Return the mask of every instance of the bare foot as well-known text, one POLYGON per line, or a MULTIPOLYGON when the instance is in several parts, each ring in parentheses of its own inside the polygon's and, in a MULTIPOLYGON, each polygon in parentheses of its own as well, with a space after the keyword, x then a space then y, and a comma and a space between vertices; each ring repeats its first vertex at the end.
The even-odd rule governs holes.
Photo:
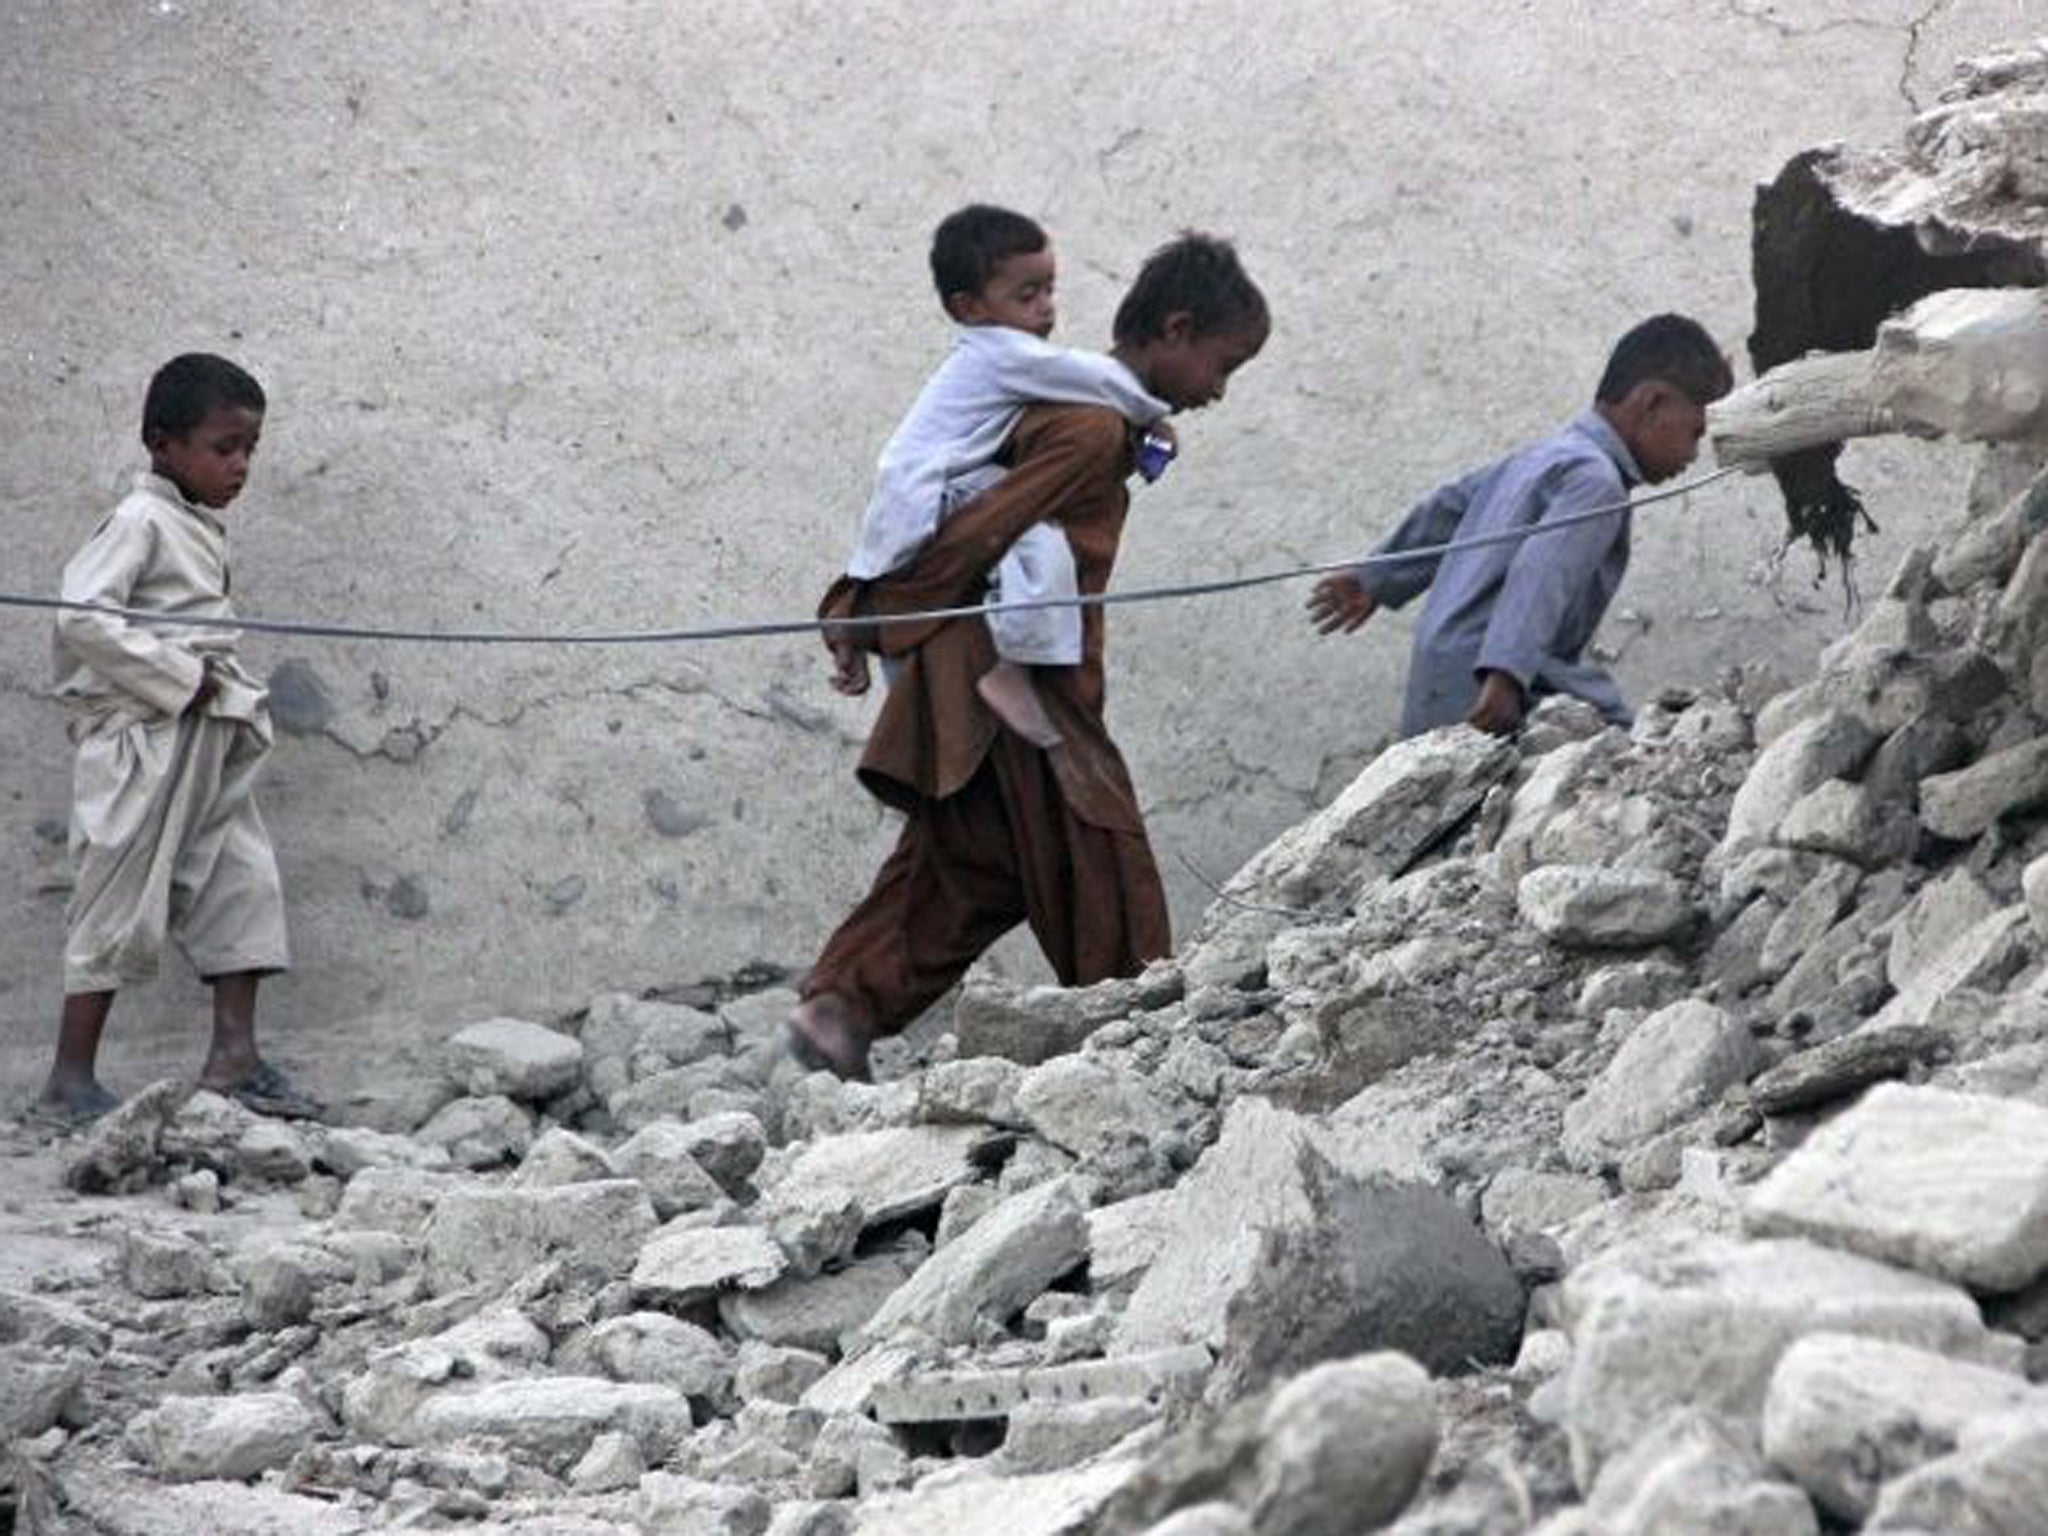
POLYGON ((802 1000, 787 1022, 792 1055, 808 1069, 829 1071, 840 1078, 865 1082, 871 1080, 868 1041, 856 1025, 845 1000, 835 993, 823 992, 802 1000))
POLYGON ((982 699, 1007 727, 1037 747, 1048 750, 1059 745, 1063 739, 1047 713, 1027 669, 1016 662, 1000 661, 977 681, 976 688, 982 699))

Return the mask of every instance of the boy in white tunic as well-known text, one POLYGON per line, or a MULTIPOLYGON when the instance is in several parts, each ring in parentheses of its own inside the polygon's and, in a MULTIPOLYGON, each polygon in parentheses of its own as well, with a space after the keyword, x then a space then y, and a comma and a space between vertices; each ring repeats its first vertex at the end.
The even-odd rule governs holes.
MULTIPOLYGON (((1173 436, 1162 423, 1170 407, 1147 392, 1127 368, 1109 356, 1058 348, 1045 340, 1054 325, 1056 264, 1049 239, 1037 222, 1006 209, 976 204, 946 217, 935 232, 930 259, 934 280, 946 312, 960 327, 954 345, 888 441, 848 574, 869 581, 908 566, 946 517, 993 486, 1006 473, 997 460, 1026 405, 1044 402, 1106 405, 1155 435, 1157 449, 1170 457, 1173 436)), ((1038 746, 1050 749, 1060 741, 1031 681, 1030 666, 1077 666, 1082 655, 1082 620, 1078 606, 993 610, 987 618, 999 661, 978 683, 978 693, 1006 725, 1038 746)), ((1076 587, 1072 549, 1060 528, 1048 522, 1026 530, 999 561, 993 602, 1074 598, 1076 587)), ((847 694, 864 692, 869 682, 864 652, 835 645, 835 686, 847 694)))
POLYGON ((188 353, 160 368, 146 392, 142 434, 152 465, 65 568, 64 600, 200 621, 163 624, 101 611, 61 610, 54 639, 55 693, 67 706, 76 753, 70 839, 77 879, 67 913, 64 1002, 55 1058, 37 1107, 46 1118, 80 1123, 118 1102, 95 1077, 98 1045, 117 991, 154 975, 167 940, 177 944, 214 993, 214 1037, 198 1082, 267 1113, 310 1117, 321 1108, 260 1056, 254 1033, 258 981, 289 966, 281 885, 272 847, 251 790, 272 740, 265 689, 236 661, 225 528, 218 515, 242 490, 262 428, 266 399, 256 380, 225 358, 188 353))

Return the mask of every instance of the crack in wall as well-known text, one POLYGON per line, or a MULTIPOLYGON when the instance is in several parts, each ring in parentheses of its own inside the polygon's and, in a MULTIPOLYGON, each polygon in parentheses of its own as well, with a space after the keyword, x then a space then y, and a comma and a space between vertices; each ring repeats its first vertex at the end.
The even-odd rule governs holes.
POLYGON ((1924 9, 1901 24, 1858 17, 1837 18, 1804 27, 1771 14, 1767 2, 1760 6, 1752 0, 1726 0, 1726 13, 1734 19, 1759 24, 1788 39, 1805 39, 1839 31, 1863 31, 1884 34, 1902 34, 1904 45, 1895 88, 1910 112, 1916 115, 1923 109, 1911 83, 1919 64, 1919 54, 1925 29, 1953 4, 1953 0, 1931 0, 1924 9))
POLYGON ((1169 815, 1206 808, 1213 801, 1240 791, 1250 784, 1264 782, 1311 810, 1315 808, 1314 788, 1298 786, 1282 778, 1278 771, 1264 765, 1245 763, 1228 745, 1218 747, 1218 753, 1228 765, 1229 772, 1221 781, 1196 791, 1152 801, 1144 806, 1144 815, 1169 815))
POLYGON ((502 713, 494 714, 458 703, 436 720, 422 720, 419 716, 389 728, 374 746, 362 747, 330 724, 306 735, 328 741, 361 763, 380 759, 399 764, 414 763, 450 729, 464 722, 491 730, 510 730, 520 725, 536 710, 613 698, 638 704, 647 693, 664 693, 680 698, 705 698, 752 721, 815 735, 830 733, 841 745, 857 744, 858 739, 827 723, 822 727, 772 703, 754 705, 702 683, 681 684, 667 679, 652 678, 598 688, 557 690, 521 700, 502 713))

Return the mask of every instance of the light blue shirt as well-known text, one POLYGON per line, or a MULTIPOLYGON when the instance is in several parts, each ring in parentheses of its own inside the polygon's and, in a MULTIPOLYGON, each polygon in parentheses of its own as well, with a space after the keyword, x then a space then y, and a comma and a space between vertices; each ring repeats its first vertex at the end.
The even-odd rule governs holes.
MULTIPOLYGON (((1400 725, 1404 737, 1465 719, 1477 701, 1480 671, 1499 670, 1514 677, 1527 694, 1567 693, 1589 701, 1612 721, 1627 724, 1631 714, 1613 677, 1582 656, 1627 572, 1632 514, 1622 504, 1612 517, 1596 517, 1558 531, 1463 552, 1357 569, 1358 580, 1380 605, 1396 609, 1427 589, 1429 596, 1416 630, 1400 725)), ((1395 553, 1541 523, 1555 517, 1623 503, 1643 475, 1626 445, 1597 410, 1587 410, 1558 432, 1436 491, 1410 512, 1374 553, 1395 553)))

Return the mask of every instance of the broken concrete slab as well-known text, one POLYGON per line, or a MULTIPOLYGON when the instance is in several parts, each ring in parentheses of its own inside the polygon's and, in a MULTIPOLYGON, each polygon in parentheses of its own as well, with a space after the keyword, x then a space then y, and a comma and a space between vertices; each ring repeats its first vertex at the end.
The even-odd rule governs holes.
POLYGON ((1954 1041, 1947 1031, 1931 1025, 1901 1025, 1884 1029, 1864 1028, 1791 1055, 1756 1077, 1748 1085, 1749 1100, 1760 1114, 1782 1115, 1816 1108, 1852 1095, 1877 1082, 1903 1077, 1917 1066, 1937 1060, 1953 1048, 1954 1041))
POLYGON ((523 1020, 499 1016, 462 1027, 448 1039, 443 1049, 449 1075, 465 1093, 479 1098, 497 1095, 537 1104, 567 1091, 580 1079, 584 1052, 581 1042, 574 1037, 523 1020))
POLYGON ((1762 1445, 1771 1462, 1797 1480, 1817 1503, 1837 1519, 1857 1525, 1868 1517, 1884 1484, 1956 1449, 1962 1429, 1973 1420, 2006 1412, 2034 1400, 2048 1403, 2048 1396, 2021 1376, 1883 1340, 1822 1333, 1801 1338, 1784 1353, 1772 1376, 1765 1404, 1762 1445))
POLYGON ((734 1288, 756 1290, 772 1284, 787 1269, 787 1258, 768 1232, 756 1227, 708 1227, 672 1224, 647 1239, 632 1264, 630 1282, 634 1295, 644 1301, 684 1308, 734 1288))
POLYGON ((424 1401, 412 1419, 412 1432, 423 1443, 449 1445, 472 1439, 489 1440, 559 1476, 565 1475, 589 1450, 597 1435, 616 1432, 632 1439, 649 1465, 660 1465, 692 1431, 688 1398, 670 1386, 582 1377, 546 1376, 507 1379, 464 1390, 439 1393, 424 1401))
POLYGON ((1027 1404, 1060 1405, 1111 1398, 1147 1400, 1192 1395, 1207 1378, 1214 1360, 1206 1346, 1192 1344, 1101 1360, 1086 1360, 1055 1366, 912 1371, 878 1382, 868 1395, 869 1409, 878 1421, 891 1425, 947 1422, 1005 1417, 1027 1404))
POLYGON ((1968 1293, 1942 1281, 1798 1239, 1742 1241, 1673 1231, 1619 1244, 1568 1274, 1562 1292, 1563 1314, 1574 1347, 1565 1379, 1566 1421, 1575 1480, 1588 1490, 1601 1465, 1674 1407, 1702 1407, 1753 1425, 1759 1423, 1771 1374, 1784 1351, 1801 1336, 1822 1332, 1848 1333, 1900 1342, 1967 1359, 1994 1360, 1999 1353, 1968 1293))
POLYGON ((784 1190, 803 1191, 812 1198, 825 1189, 841 1189, 857 1200, 870 1226, 893 1222, 937 1207, 952 1188, 980 1178, 974 1155, 988 1141, 989 1131, 977 1125, 926 1125, 847 1133, 815 1139, 781 1171, 765 1193, 771 1202, 784 1190))
POLYGON ((2048 1109, 2000 1098, 1888 1083, 1875 1087, 1849 1109, 1814 1132, 1749 1195, 1745 1224, 1757 1234, 1806 1237, 1986 1291, 2018 1291, 2048 1271, 2048 1109))
POLYGON ((1330 805, 1283 833, 1237 871, 1225 885, 1226 897, 1255 904, 1312 907, 1340 896, 1362 881, 1396 875, 1476 810, 1492 786, 1506 778, 1519 761, 1509 744, 1462 725, 1438 730, 1396 743, 1373 760, 1330 805))
POLYGON ((126 1430, 127 1439, 164 1477, 181 1482, 215 1479, 247 1480, 290 1461, 317 1433, 320 1420, 292 1393, 243 1393, 225 1398, 168 1397, 133 1421, 126 1430))
POLYGON ((932 1482, 915 1490, 862 1502, 857 1536, 1069 1536, 1092 1528, 1098 1513, 1135 1470, 1135 1462, 1112 1457, 1076 1470, 1014 1477, 971 1477, 932 1482))
POLYGON ((868 1323, 884 1302, 908 1280, 917 1262, 907 1254, 885 1253, 857 1260, 839 1270, 807 1278, 786 1277, 760 1290, 731 1292, 720 1298, 720 1316, 737 1337, 822 1352, 836 1352, 868 1323))
POLYGON ((1578 949, 1623 949, 1652 947, 1678 937, 1694 922, 1695 910, 1682 885, 1669 874, 1657 870, 1588 865, 1549 865, 1529 872, 1516 887, 1517 906, 1524 921, 1553 943, 1578 949))
POLYGON ((1058 1178, 1005 1199, 945 1248, 934 1253, 877 1311, 860 1335, 867 1344, 883 1343, 901 1330, 918 1330, 944 1342, 968 1343, 986 1323, 1000 1323, 1020 1310, 1055 1280, 1086 1261, 1088 1230, 1084 1216, 1089 1192, 1085 1182, 1070 1176, 1058 1178))
POLYGON ((560 1261, 572 1270, 608 1278, 627 1271, 658 1220, 642 1186, 630 1180, 611 1180, 536 1189, 469 1185, 447 1189, 439 1195, 422 1231, 425 1281, 432 1291, 441 1295, 468 1285, 505 1285, 540 1263, 560 1261))
POLYGON ((1601 1075, 1564 1111, 1563 1148, 1576 1167, 1595 1172, 1615 1165, 1629 1149, 1707 1109, 1729 1088, 1744 1081, 1758 1062, 1757 1047, 1747 1028, 1722 1008, 1688 997, 1642 1020, 1628 1035, 1601 1075))

